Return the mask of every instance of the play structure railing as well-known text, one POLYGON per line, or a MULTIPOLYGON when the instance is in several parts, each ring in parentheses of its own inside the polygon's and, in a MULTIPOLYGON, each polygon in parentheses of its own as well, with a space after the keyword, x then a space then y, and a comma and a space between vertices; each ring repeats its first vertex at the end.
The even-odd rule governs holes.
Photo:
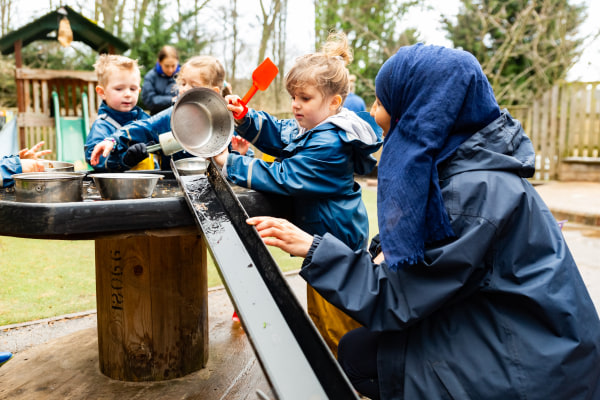
POLYGON ((45 148, 53 149, 54 153, 47 158, 57 159, 57 134, 55 117, 64 118, 76 117, 83 118, 85 108, 89 111, 87 118, 91 122, 95 119, 99 100, 95 92, 97 81, 95 73, 90 71, 70 71, 17 68, 15 72, 17 85, 17 90, 21 92, 18 98, 18 118, 19 144, 20 148, 29 147, 42 140, 46 143, 45 148), (58 97, 58 111, 53 106, 52 95, 55 91, 58 97), (82 97, 87 97, 86 107, 82 107, 82 97))

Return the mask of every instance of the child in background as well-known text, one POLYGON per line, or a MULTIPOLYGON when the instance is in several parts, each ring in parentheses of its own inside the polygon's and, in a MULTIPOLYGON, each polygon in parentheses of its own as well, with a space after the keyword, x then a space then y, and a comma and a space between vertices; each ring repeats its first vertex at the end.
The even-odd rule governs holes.
POLYGON ((362 111, 366 111, 366 105, 364 101, 360 96, 355 93, 356 81, 356 75, 350 75, 350 82, 349 93, 344 103, 344 107, 345 107, 352 111, 358 112, 362 111))
MULTIPOLYGON (((173 106, 147 119, 135 122, 114 133, 110 140, 97 144, 92 153, 90 162, 92 166, 96 165, 102 158, 110 155, 110 159, 119 160, 121 168, 126 169, 144 159, 148 157, 147 144, 154 143, 159 143, 158 135, 171 131, 170 123, 173 106)), ((217 58, 210 56, 196 56, 184 63, 177 78, 177 82, 180 96, 192 88, 209 88, 220 94, 224 87, 225 70, 217 58)), ((160 164, 162 170, 170 170, 170 156, 161 155, 160 164)), ((193 156, 185 151, 181 151, 172 155, 174 160, 191 157, 193 156)))
POLYGON ((45 143, 42 141, 33 146, 31 149, 27 149, 27 148, 20 150, 18 155, 6 156, 0 159, 0 187, 6 187, 11 186, 15 183, 11 176, 19 173, 34 172, 41 172, 45 170, 45 166, 37 161, 42 156, 51 153, 51 150, 38 150, 45 143))
MULTIPOLYGON (((134 121, 150 118, 141 108, 136 105, 140 91, 140 71, 136 61, 124 56, 102 54, 94 65, 98 80, 97 93, 103 100, 98 112, 98 116, 91 128, 84 147, 86 160, 96 171, 105 172, 122 171, 136 166, 135 164, 125 169, 118 158, 103 156, 92 165, 91 161, 93 149, 97 144, 110 139, 111 135, 123 126, 134 121)), ((149 159, 135 169, 154 169, 154 163, 149 159)))
POLYGON ((169 107, 173 104, 173 100, 177 95, 175 75, 180 71, 178 52, 174 47, 166 45, 162 47, 158 54, 156 65, 145 75, 141 93, 143 102, 152 115, 156 114, 169 107))
MULTIPOLYGON (((352 59, 346 36, 342 34, 332 34, 321 52, 300 57, 286 76, 286 87, 292 98, 292 110, 296 119, 279 120, 265 112, 250 109, 244 118, 236 121, 236 132, 262 151, 278 158, 271 163, 256 158, 250 159, 226 151, 213 158, 222 167, 225 175, 235 184, 256 190, 292 196, 294 205, 294 222, 312 234, 331 233, 355 250, 365 248, 368 240, 368 217, 361 195, 361 187, 354 179, 354 174, 367 174, 375 167, 376 161, 371 154, 378 150, 382 143, 380 130, 368 113, 357 114, 342 107, 349 89, 349 78, 346 66, 352 59)), ((360 325, 327 302, 313 288, 307 287, 308 312, 333 353, 337 355, 337 344, 342 335, 360 325)), ((228 96, 229 109, 235 113, 243 111, 238 96, 228 96)))

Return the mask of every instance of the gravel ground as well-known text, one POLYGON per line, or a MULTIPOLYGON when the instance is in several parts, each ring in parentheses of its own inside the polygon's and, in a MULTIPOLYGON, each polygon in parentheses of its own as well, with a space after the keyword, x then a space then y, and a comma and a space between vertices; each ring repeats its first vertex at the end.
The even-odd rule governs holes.
POLYGON ((55 338, 61 337, 80 330, 90 328, 95 328, 97 325, 96 313, 94 309, 89 311, 29 322, 20 324, 0 326, 0 351, 8 351, 16 353, 46 342, 55 338))

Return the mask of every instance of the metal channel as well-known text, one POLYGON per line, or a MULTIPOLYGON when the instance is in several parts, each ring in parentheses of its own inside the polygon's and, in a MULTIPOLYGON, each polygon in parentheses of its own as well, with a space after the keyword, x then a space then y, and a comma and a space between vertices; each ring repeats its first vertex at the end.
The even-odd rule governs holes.
POLYGON ((358 399, 357 395, 335 359, 285 280, 279 268, 254 228, 246 224, 247 214, 212 160, 205 175, 180 176, 176 174, 196 222, 204 234, 224 284, 241 320, 259 361, 278 399, 286 400, 291 399, 358 399))

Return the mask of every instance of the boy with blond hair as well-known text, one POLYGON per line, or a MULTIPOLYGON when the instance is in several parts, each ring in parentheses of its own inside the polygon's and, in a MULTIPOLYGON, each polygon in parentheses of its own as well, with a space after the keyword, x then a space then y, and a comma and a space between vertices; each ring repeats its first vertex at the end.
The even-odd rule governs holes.
MULTIPOLYGON (((103 101, 98 111, 98 116, 91 128, 84 147, 86 160, 91 166, 90 157, 95 146, 105 140, 114 140, 111 135, 123 126, 135 121, 150 118, 137 104, 141 88, 141 76, 137 61, 124 56, 101 54, 94 66, 98 81, 96 92, 103 101)), ((109 155, 93 166, 96 171, 107 172, 123 171, 123 167, 118 156, 109 155)), ((149 159, 145 159, 132 169, 154 169, 154 163, 149 159)))

